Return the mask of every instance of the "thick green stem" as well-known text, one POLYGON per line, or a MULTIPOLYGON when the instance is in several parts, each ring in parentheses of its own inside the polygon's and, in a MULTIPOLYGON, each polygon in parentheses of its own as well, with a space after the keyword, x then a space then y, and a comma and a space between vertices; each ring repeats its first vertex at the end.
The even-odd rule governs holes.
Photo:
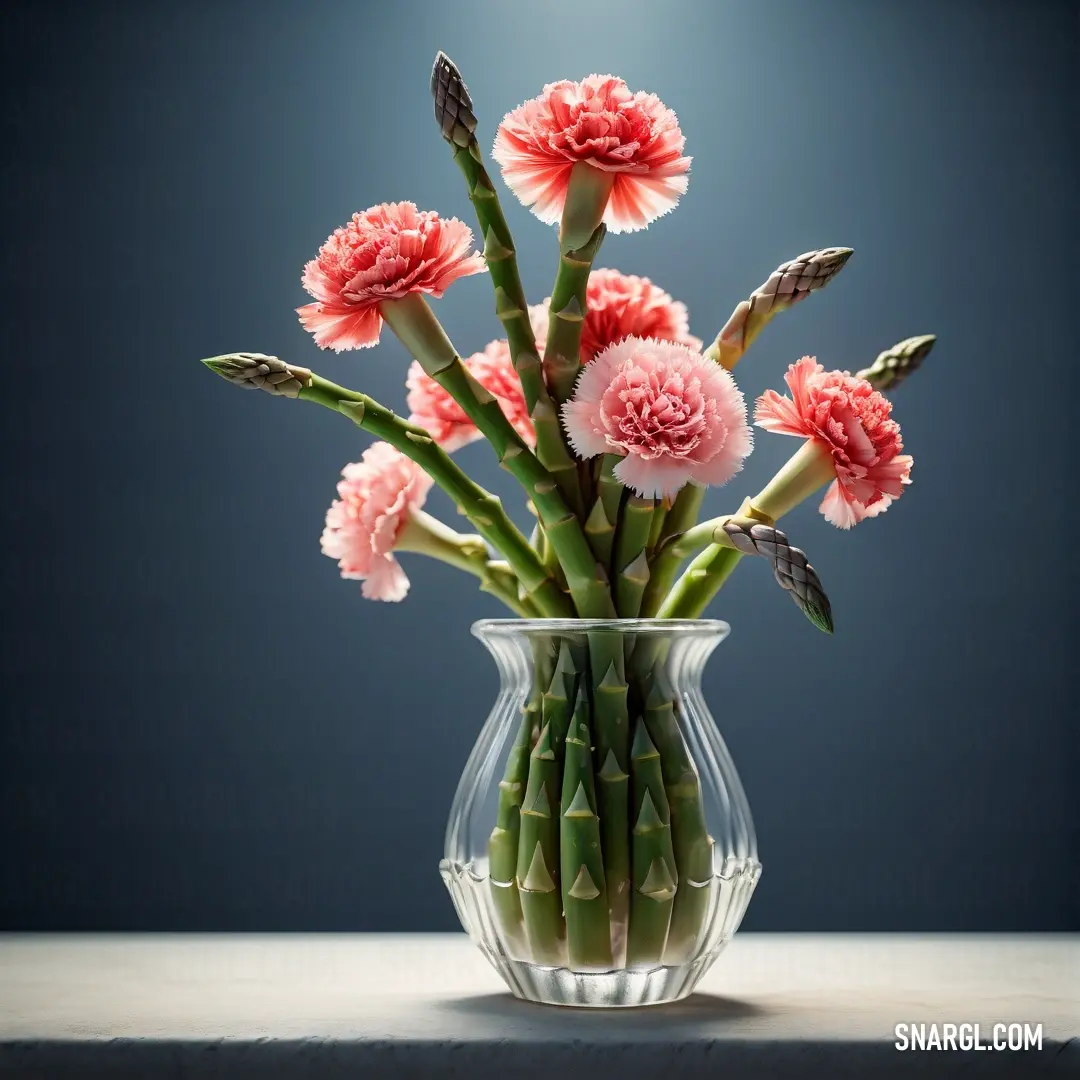
POLYGON ((614 520, 609 520, 605 508, 603 499, 597 498, 585 523, 584 528, 586 535, 596 559, 607 571, 610 569, 616 528, 614 520))
POLYGON ((406 524, 399 533, 395 546, 398 551, 418 553, 463 570, 480 579, 482 589, 494 596, 521 617, 527 618, 536 612, 532 605, 519 600, 517 593, 518 580, 501 569, 505 565, 489 560, 487 546, 481 536, 461 534, 422 510, 413 510, 406 524))
POLYGON ((623 506, 616 535, 613 565, 615 573, 614 588, 616 608, 621 618, 636 618, 639 614, 644 591, 647 585, 650 574, 647 558, 649 538, 656 507, 655 500, 631 496, 623 506))
POLYGON ((570 397, 581 365, 580 346, 583 324, 587 309, 587 284, 592 265, 606 232, 602 220, 613 185, 613 176, 585 163, 577 163, 572 170, 560 228, 560 263, 549 303, 549 320, 543 367, 553 399, 558 405, 570 397))
POLYGON ((568 449, 544 381, 541 363, 529 318, 527 301, 518 270, 515 245, 493 185, 484 165, 477 139, 472 138, 467 146, 454 146, 454 160, 465 178, 484 245, 484 254, 495 295, 495 310, 506 334, 512 360, 520 380, 528 410, 537 432, 536 455, 554 478, 571 507, 580 515, 584 512, 575 461, 568 449))
POLYGON ((539 356, 528 315, 527 302, 518 271, 515 245, 475 134, 477 122, 471 97, 459 69, 442 51, 436 57, 432 72, 431 90, 441 134, 451 148, 455 162, 464 176, 484 244, 484 253, 495 294, 496 313, 504 327, 512 357, 537 434, 537 457, 553 475, 571 507, 582 517, 585 505, 578 489, 574 458, 570 455, 544 383, 539 356))
POLYGON ((566 575, 568 588, 581 618, 611 618, 616 613, 606 577, 598 568, 579 520, 568 507, 553 477, 526 445, 504 415, 497 399, 487 392, 466 370, 452 344, 422 296, 413 294, 401 300, 385 302, 379 308, 385 320, 429 375, 453 397, 489 442, 503 467, 518 479, 527 492, 566 575))
POLYGON ((564 747, 578 690, 578 668, 568 644, 564 641, 560 646, 557 662, 549 683, 542 697, 542 715, 544 724, 550 729, 552 746, 555 752, 557 762, 561 763, 564 759, 564 747))
POLYGON ((665 685, 665 676, 661 670, 654 676, 644 713, 644 722, 652 742, 660 754, 662 773, 670 811, 671 836, 677 874, 678 887, 675 896, 664 962, 671 964, 685 962, 691 957, 703 927, 713 875, 712 858, 713 841, 707 832, 700 779, 676 719, 672 692, 665 685))
POLYGON ((741 553, 731 548, 712 545, 699 554, 675 584, 657 613, 657 618, 696 618, 700 617, 735 569, 742 557, 741 553))
POLYGON ((588 702, 584 694, 580 694, 566 742, 562 789, 562 812, 560 829, 562 901, 565 914, 568 964, 573 969, 609 969, 613 962, 607 891, 588 725, 588 702))
POLYGON ((517 882, 530 954, 534 962, 544 964, 561 963, 562 913, 559 886, 559 841, 557 827, 558 805, 559 773, 549 727, 545 725, 530 755, 527 786, 520 812, 521 819, 517 868, 517 882))
POLYGON ((657 505, 656 509, 653 515, 648 542, 649 551, 652 552, 656 547, 664 534, 664 526, 670 506, 666 500, 657 505))
POLYGON ((640 611, 641 617, 654 617, 665 599, 674 582, 682 560, 668 547, 663 546, 664 540, 682 533, 695 524, 707 489, 688 483, 679 492, 665 518, 660 539, 662 545, 650 565, 650 575, 643 594, 640 611))
POLYGON ((606 516, 613 524, 618 521, 625 488, 615 476, 613 471, 621 459, 618 455, 610 454, 604 454, 601 460, 600 471, 597 485, 598 489, 598 495, 603 504, 606 516))
POLYGON ((528 700, 523 707, 517 735, 508 755, 503 779, 500 783, 496 825, 488 841, 489 865, 489 886, 499 922, 508 948, 513 956, 524 959, 531 955, 525 934, 521 901, 517 880, 520 832, 520 810, 525 794, 532 748, 536 743, 543 725, 542 708, 542 689, 551 678, 551 660, 544 642, 535 640, 531 642, 533 655, 533 683, 528 700))
POLYGON ((545 617, 566 617, 574 611, 530 545, 506 514, 498 497, 476 484, 434 441, 424 429, 406 422, 370 397, 342 387, 311 373, 298 396, 342 414, 367 431, 388 442, 421 466, 449 496, 482 536, 505 557, 522 583, 523 588, 545 617))
POLYGON ((638 719, 631 758, 632 798, 635 825, 633 831, 633 886, 626 960, 627 967, 652 967, 661 963, 667 942, 674 898, 677 894, 678 876, 671 836, 669 804, 663 780, 660 755, 649 736, 644 721, 638 719))
POLYGON ((531 713, 525 708, 515 741, 510 750, 503 779, 500 783, 496 824, 488 840, 489 886, 495 911, 507 945, 512 952, 525 953, 525 939, 522 906, 516 877, 520 834, 520 811, 527 781, 533 719, 531 713))
POLYGON ((593 710, 594 757, 597 773, 597 805, 601 828, 603 857, 613 943, 621 948, 629 912, 630 866, 628 792, 629 720, 628 696, 629 688, 625 673, 624 636, 615 632, 595 630, 588 633, 593 710))

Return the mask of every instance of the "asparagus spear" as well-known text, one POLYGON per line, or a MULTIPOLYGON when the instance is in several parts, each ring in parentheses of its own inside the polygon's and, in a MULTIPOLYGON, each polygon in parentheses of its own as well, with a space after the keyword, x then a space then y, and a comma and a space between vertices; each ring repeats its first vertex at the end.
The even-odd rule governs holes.
POLYGON ((623 486, 614 475, 614 469, 620 461, 619 455, 607 454, 602 457, 600 474, 598 481, 599 496, 602 501, 607 519, 614 523, 618 521, 624 490, 623 486))
POLYGON ((783 263, 745 300, 736 307, 728 321, 704 354, 729 370, 733 368, 765 325, 779 312, 786 310, 829 283, 846 264, 852 253, 851 248, 833 247, 807 252, 783 263))
POLYGON ((520 810, 527 780, 533 718, 528 708, 522 710, 522 718, 516 738, 509 754, 503 779, 500 783, 496 825, 488 841, 489 871, 489 885, 496 914, 508 945, 521 947, 523 933, 523 915, 516 877, 520 830, 520 810))
POLYGON ((366 395, 340 387, 305 368, 286 363, 278 358, 249 353, 235 353, 203 360, 204 365, 236 386, 261 389, 275 396, 311 401, 341 414, 365 430, 385 440, 421 466, 450 497, 479 533, 506 557, 529 595, 546 617, 570 616, 574 611, 530 545, 506 514, 498 497, 474 483, 436 443, 424 429, 401 420, 393 412, 366 395))
POLYGON ((606 227, 600 223, 582 245, 572 250, 561 249, 559 267, 549 303, 549 319, 547 339, 545 345, 543 367, 554 398, 559 404, 571 396, 576 379, 581 369, 580 342, 587 309, 587 285, 593 262, 606 234, 606 227))
POLYGON ((595 662, 593 669, 593 701, 597 772, 597 804, 601 828, 603 859, 609 904, 613 943, 624 940, 629 909, 630 873, 628 762, 629 731, 628 684, 625 675, 621 635, 593 632, 590 636, 590 659, 595 662), (597 680, 597 666, 606 661, 607 667, 602 677, 597 680))
POLYGON ((610 968, 613 962, 607 891, 599 822, 596 811, 596 798, 588 722, 588 703, 583 691, 579 693, 569 735, 566 739, 562 789, 562 813, 560 830, 562 899, 565 912, 568 962, 571 969, 610 968))
POLYGON ((614 565, 616 572, 614 591, 616 607, 620 618, 636 618, 639 613, 644 590, 649 579, 649 569, 647 559, 648 542, 656 506, 655 500, 631 496, 623 506, 615 542, 614 565))
POLYGON ((524 954, 524 935, 523 916, 516 878, 520 831, 520 811, 528 778, 530 754, 539 736, 543 696, 540 688, 551 678, 552 663, 544 642, 535 639, 531 642, 533 657, 533 685, 528 700, 521 710, 521 722, 507 758, 503 779, 499 785, 499 797, 496 823, 488 842, 489 866, 489 884, 498 919, 514 955, 524 954))
POLYGON ((517 866, 517 883, 530 953, 533 961, 540 964, 557 965, 561 964, 562 912, 559 890, 558 843, 555 820, 558 806, 553 806, 550 793, 558 784, 558 768, 551 742, 550 726, 545 725, 530 756, 527 787, 522 804, 517 866))
MULTIPOLYGON (((568 643, 564 641, 560 645, 558 659, 547 690, 542 697, 542 721, 550 729, 552 746, 558 762, 563 761, 565 740, 569 729, 572 712, 572 705, 577 693, 577 666, 568 643)), ((561 797, 561 790, 555 794, 555 801, 561 797)))
POLYGON ((638 718, 631 759, 635 824, 633 832, 633 885, 626 962, 628 967, 658 965, 662 961, 668 936, 674 898, 677 893, 678 878, 671 836, 669 805, 663 781, 660 755, 649 736, 645 723, 638 718))
POLYGON ((873 364, 857 373, 857 377, 867 379, 875 389, 883 392, 893 390, 908 377, 917 370, 936 343, 936 335, 919 335, 902 340, 879 354, 873 364))
POLYGON ((528 305, 518 270, 515 245, 494 186, 486 170, 475 132, 477 124, 470 95, 458 68, 441 50, 436 56, 431 77, 431 90, 435 105, 435 116, 444 138, 452 148, 454 160, 465 178, 484 245, 484 255, 495 294, 496 314, 504 328, 512 358, 536 432, 536 455, 554 478, 571 507, 579 514, 583 510, 574 457, 570 455, 542 374, 541 363, 528 314, 528 305))
POLYGON ((608 518, 603 498, 598 497, 595 501, 584 526, 585 533, 597 561, 606 569, 610 568, 616 527, 613 519, 608 518))
POLYGON ((611 618, 615 612, 606 574, 598 568, 578 517, 570 510, 552 476, 509 423, 497 399, 478 383, 463 365, 453 345, 422 295, 413 293, 401 299, 382 302, 378 308, 386 323, 430 376, 451 395, 486 438, 500 462, 524 487, 566 574, 568 588, 581 618, 611 618))
POLYGON ((640 616, 645 617, 654 617, 668 595, 683 559, 675 553, 671 544, 664 545, 665 540, 678 536, 696 524, 706 489, 689 482, 680 490, 664 520, 660 536, 660 545, 650 566, 649 579, 645 587, 640 608, 640 616))
POLYGON ((677 874, 678 887, 675 896, 664 962, 670 964, 683 962, 689 958, 703 929, 713 875, 712 855, 713 841, 707 833, 700 780, 676 720, 672 694, 665 686, 666 680, 661 670, 653 679, 646 702, 644 721, 651 740, 660 753, 663 780, 670 810, 671 837, 677 874))

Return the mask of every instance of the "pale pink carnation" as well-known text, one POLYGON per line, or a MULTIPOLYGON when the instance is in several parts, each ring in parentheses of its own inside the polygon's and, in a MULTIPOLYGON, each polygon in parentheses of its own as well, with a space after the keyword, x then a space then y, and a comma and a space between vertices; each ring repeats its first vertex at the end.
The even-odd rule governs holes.
POLYGON ((321 540, 322 553, 337 560, 343 578, 363 580, 362 595, 370 600, 401 601, 409 591, 408 578, 392 553, 399 536, 413 511, 422 508, 432 483, 431 478, 415 463, 387 443, 377 442, 364 451, 361 462, 346 465, 337 488, 339 498, 329 507, 321 540))
MULTIPOLYGON (((450 394, 422 369, 418 362, 412 362, 407 379, 408 390, 407 405, 411 411, 410 422, 425 428, 445 451, 451 452, 481 437, 481 433, 450 394)), ((498 399, 503 412, 514 428, 530 447, 535 445, 535 430, 529 415, 519 377, 514 368, 507 340, 497 340, 488 344, 482 352, 474 354, 463 361, 464 365, 483 387, 498 399)))
POLYGON ((303 287, 317 301, 297 309, 303 327, 313 333, 317 345, 337 351, 373 346, 378 342, 383 321, 379 309, 380 303, 418 293, 439 297, 456 278, 482 272, 486 268, 481 254, 468 252, 472 244, 472 231, 457 218, 441 219, 435 211, 419 211, 412 202, 385 203, 353 215, 352 219, 334 232, 320 248, 317 257, 306 264, 302 279, 303 287))
POLYGON ((769 389, 756 401, 755 424, 767 430, 811 440, 831 453, 837 477, 829 486, 820 508, 827 521, 846 530, 863 519, 883 512, 910 481, 912 457, 901 453, 903 446, 899 424, 891 418, 892 404, 866 380, 840 371, 827 372, 813 357, 805 356, 789 368, 784 378, 793 396, 789 398, 769 389))
POLYGON ((602 352, 581 371, 573 398, 563 406, 564 423, 572 444, 579 455, 586 458, 606 453, 625 455, 615 469, 615 477, 643 497, 672 497, 688 480, 702 486, 724 484, 740 470, 753 445, 744 400, 730 373, 718 364, 679 343, 629 337, 602 352))
POLYGON ((544 223, 557 223, 561 218, 573 165, 581 161, 614 175, 614 185, 603 219, 612 232, 635 231, 674 208, 687 187, 691 159, 682 155, 685 140, 676 117, 654 94, 630 92, 624 80, 611 76, 592 75, 580 82, 565 80, 545 86, 543 92, 506 115, 499 127, 492 153, 509 187, 544 223))
MULTIPOLYGON (((625 274, 617 270, 601 268, 591 271, 587 287, 587 309, 582 331, 580 357, 582 364, 590 362, 598 353, 628 336, 680 342, 696 352, 701 350, 702 340, 690 334, 687 308, 653 283, 648 278, 625 274)), ((546 338, 549 321, 549 297, 540 305, 530 306, 529 311, 534 334, 541 346, 546 338)))

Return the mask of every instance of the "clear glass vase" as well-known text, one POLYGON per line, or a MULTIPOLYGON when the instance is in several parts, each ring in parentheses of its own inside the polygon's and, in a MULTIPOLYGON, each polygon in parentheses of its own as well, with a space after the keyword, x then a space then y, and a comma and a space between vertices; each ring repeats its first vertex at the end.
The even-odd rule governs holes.
POLYGON ((606 1007, 644 1005, 678 1000, 691 992, 738 928, 760 874, 751 814, 738 774, 701 694, 701 676, 707 658, 730 630, 726 623, 704 620, 485 620, 472 626, 499 666, 501 690, 462 774, 448 821, 442 872, 463 927, 519 998, 551 1004, 606 1007))

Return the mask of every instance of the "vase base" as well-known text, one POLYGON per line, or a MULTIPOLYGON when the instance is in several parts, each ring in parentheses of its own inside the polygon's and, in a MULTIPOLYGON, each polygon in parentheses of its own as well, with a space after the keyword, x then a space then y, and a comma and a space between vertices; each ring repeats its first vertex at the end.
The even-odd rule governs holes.
POLYGON ((536 1003, 577 1008, 628 1008, 663 1004, 678 1001, 688 996, 723 949, 721 945, 712 952, 699 957, 691 963, 678 966, 661 966, 649 969, 622 969, 599 972, 580 972, 503 958, 495 965, 516 998, 536 1003))
MULTIPOLYGON (((489 878, 486 860, 465 864, 443 859, 439 868, 464 928, 518 999, 553 1005, 602 1008, 635 1007, 673 1002, 688 996, 738 929, 762 870, 755 859, 732 857, 722 862, 708 887, 708 898, 703 912, 701 933, 687 954, 674 958, 668 950, 667 963, 654 966, 575 971, 566 965, 565 942, 561 942, 562 965, 538 964, 528 960, 528 944, 519 924, 507 933, 501 896, 489 878)), ((618 942, 613 942, 615 955, 619 954, 618 942)))

